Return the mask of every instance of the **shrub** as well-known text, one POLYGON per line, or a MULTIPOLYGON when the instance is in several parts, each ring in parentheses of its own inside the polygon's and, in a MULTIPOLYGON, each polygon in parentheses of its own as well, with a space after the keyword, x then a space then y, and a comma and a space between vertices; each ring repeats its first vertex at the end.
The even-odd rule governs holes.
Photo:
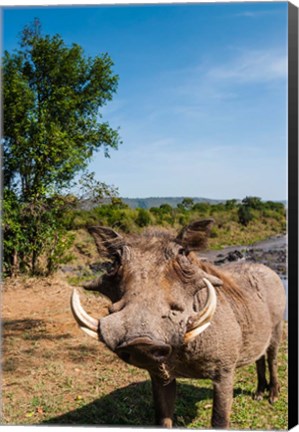
POLYGON ((253 218, 253 216, 249 208, 245 205, 240 205, 238 212, 239 223, 243 225, 243 226, 247 226, 249 223, 253 218))
POLYGON ((140 227, 145 227, 151 224, 151 220, 150 213, 146 210, 142 208, 140 208, 136 211, 138 211, 137 217, 135 220, 136 224, 140 227))

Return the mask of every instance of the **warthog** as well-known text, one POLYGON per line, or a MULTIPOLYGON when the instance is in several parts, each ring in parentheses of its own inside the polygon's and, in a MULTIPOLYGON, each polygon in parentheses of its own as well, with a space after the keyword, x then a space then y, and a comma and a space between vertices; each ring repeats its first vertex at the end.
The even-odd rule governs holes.
POLYGON ((176 392, 176 377, 212 379, 213 385, 212 427, 228 428, 233 396, 233 381, 235 369, 256 361, 258 382, 255 398, 260 400, 265 390, 269 390, 270 403, 278 398, 279 388, 277 373, 277 353, 282 332, 285 303, 285 290, 278 275, 264 265, 243 262, 233 263, 218 268, 200 259, 195 251, 201 250, 205 245, 213 220, 209 219, 195 222, 186 227, 175 237, 167 231, 149 230, 138 236, 123 237, 111 229, 103 227, 93 227, 89 229, 95 240, 99 253, 110 258, 112 263, 108 273, 84 287, 99 291, 110 298, 109 315, 96 320, 88 315, 81 306, 77 290, 73 291, 71 305, 74 316, 83 330, 102 341, 125 362, 147 370, 151 377, 156 420, 157 425, 172 427, 176 392), (265 359, 267 355, 270 379, 268 384, 265 374, 265 359))

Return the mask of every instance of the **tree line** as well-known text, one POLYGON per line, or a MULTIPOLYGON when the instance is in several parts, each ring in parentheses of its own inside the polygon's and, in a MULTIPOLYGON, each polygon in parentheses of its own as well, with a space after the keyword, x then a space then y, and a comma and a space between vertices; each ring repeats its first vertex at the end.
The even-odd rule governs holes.
POLYGON ((250 228, 249 225, 259 220, 266 224, 276 225, 277 230, 281 232, 285 231, 285 222, 286 210, 284 204, 280 202, 268 201, 263 201, 257 197, 246 197, 241 201, 234 199, 215 204, 204 202, 194 203, 191 198, 184 198, 175 208, 166 203, 159 206, 148 209, 140 208, 132 209, 118 197, 113 197, 108 204, 101 204, 89 210, 80 209, 78 203, 64 213, 64 223, 67 230, 75 231, 91 225, 100 224, 110 226, 127 233, 133 233, 138 232, 143 228, 150 226, 161 226, 167 228, 171 228, 178 229, 196 219, 213 217, 216 222, 216 227, 212 233, 216 234, 217 228, 221 228, 233 222, 238 225, 243 229, 250 228))

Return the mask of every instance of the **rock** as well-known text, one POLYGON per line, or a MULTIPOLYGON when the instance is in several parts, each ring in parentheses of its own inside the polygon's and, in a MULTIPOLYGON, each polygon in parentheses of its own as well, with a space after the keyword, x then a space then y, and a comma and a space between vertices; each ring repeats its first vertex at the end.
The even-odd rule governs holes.
POLYGON ((227 260, 231 262, 234 261, 236 261, 243 258, 243 254, 240 251, 236 250, 232 252, 229 252, 227 256, 227 260))
POLYGON ((67 273, 72 274, 72 275, 81 277, 86 275, 91 273, 88 271, 87 267, 85 267, 81 265, 75 266, 66 265, 62 265, 58 268, 64 273, 67 273))
POLYGON ((97 262, 89 264, 89 267, 93 273, 106 272, 111 268, 112 263, 110 261, 106 261, 104 262, 97 262))
POLYGON ((60 270, 64 273, 74 273, 77 269, 76 267, 72 266, 62 265, 64 266, 60 266, 60 270))
POLYGON ((278 236, 279 237, 253 245, 247 248, 243 247, 239 247, 238 249, 233 249, 230 247, 217 252, 209 251, 206 255, 211 262, 218 266, 220 266, 229 262, 237 261, 244 258, 246 261, 260 263, 267 265, 275 271, 281 276, 286 275, 286 253, 287 245, 284 237, 278 236))
POLYGON ((217 265, 225 264, 223 263, 227 262, 230 262, 237 261, 243 258, 243 254, 240 251, 236 250, 235 251, 231 251, 224 255, 225 254, 218 254, 217 257, 221 257, 221 259, 218 259, 213 262, 217 265))

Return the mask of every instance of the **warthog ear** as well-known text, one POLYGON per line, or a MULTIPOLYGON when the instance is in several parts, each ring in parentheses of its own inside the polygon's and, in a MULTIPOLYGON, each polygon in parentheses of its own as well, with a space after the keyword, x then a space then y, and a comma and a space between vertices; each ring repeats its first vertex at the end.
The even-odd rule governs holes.
POLYGON ((211 228, 214 223, 214 219, 205 219, 198 221, 194 222, 183 228, 176 238, 176 242, 180 244, 188 251, 197 250, 201 250, 207 247, 207 240, 211 230, 211 228))
POLYGON ((99 226, 93 226, 88 228, 89 233, 93 236, 98 251, 101 256, 109 256, 117 254, 122 254, 123 249, 125 245, 125 241, 123 237, 117 233, 117 232, 110 228, 99 226))

